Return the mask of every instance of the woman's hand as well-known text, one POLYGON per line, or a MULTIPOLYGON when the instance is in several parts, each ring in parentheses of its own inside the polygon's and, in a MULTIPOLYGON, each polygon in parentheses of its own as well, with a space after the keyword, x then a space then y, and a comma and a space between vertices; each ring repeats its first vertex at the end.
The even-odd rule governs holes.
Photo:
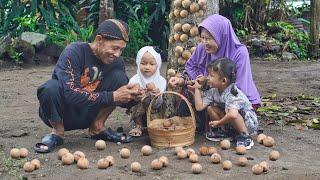
POLYGON ((184 79, 180 77, 171 77, 169 81, 169 86, 173 88, 176 88, 178 86, 182 86, 184 83, 184 79))

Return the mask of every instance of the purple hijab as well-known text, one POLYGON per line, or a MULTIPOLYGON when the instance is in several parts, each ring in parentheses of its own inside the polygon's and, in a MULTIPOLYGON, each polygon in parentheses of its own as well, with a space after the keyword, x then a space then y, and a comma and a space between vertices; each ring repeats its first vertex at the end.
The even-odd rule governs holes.
POLYGON ((261 102, 259 93, 254 83, 252 76, 249 54, 247 49, 245 45, 241 44, 235 33, 233 29, 230 21, 226 18, 218 14, 214 14, 205 19, 199 26, 199 29, 203 28, 207 29, 214 38, 218 46, 218 51, 214 54, 208 54, 205 49, 204 44, 201 43, 197 45, 196 49, 190 58, 185 65, 185 69, 191 79, 195 79, 198 75, 203 75, 207 76, 206 65, 210 62, 215 60, 219 58, 226 57, 234 61, 236 65, 237 70, 236 79, 236 83, 237 87, 243 91, 246 95, 252 104, 260 104, 261 102))

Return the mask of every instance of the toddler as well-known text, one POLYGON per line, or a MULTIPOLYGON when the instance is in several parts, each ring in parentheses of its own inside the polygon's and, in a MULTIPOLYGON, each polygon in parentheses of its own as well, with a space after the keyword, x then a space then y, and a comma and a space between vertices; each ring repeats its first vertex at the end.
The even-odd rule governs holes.
POLYGON ((195 107, 198 112, 208 107, 207 110, 209 118, 209 124, 212 128, 211 131, 206 133, 206 138, 210 140, 217 141, 221 138, 227 137, 226 132, 236 135, 237 146, 244 145, 248 150, 254 145, 253 141, 249 135, 257 132, 259 124, 252 105, 244 93, 235 86, 236 78, 236 67, 233 61, 227 58, 221 58, 217 60, 210 62, 207 66, 208 78, 207 82, 210 87, 211 88, 203 92, 201 91, 201 87, 197 81, 195 83, 195 107))

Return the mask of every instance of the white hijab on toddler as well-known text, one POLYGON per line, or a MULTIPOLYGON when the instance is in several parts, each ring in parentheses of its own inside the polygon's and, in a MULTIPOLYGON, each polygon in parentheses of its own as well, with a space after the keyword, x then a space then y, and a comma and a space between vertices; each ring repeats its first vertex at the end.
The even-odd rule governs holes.
POLYGON ((145 46, 139 50, 136 57, 137 73, 130 79, 129 84, 134 84, 138 83, 142 88, 146 88, 146 84, 153 82, 158 89, 159 87, 160 92, 164 92, 166 88, 167 83, 166 79, 161 76, 160 73, 160 69, 162 62, 161 55, 155 51, 155 49, 151 46, 145 46), (155 58, 157 65, 157 69, 155 73, 151 76, 147 78, 148 77, 143 76, 143 75, 140 70, 140 65, 143 55, 147 52, 148 52, 155 58))

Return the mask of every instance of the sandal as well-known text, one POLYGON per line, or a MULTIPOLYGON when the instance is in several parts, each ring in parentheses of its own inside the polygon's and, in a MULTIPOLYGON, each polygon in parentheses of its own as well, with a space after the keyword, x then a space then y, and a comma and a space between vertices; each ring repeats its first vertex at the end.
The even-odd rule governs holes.
POLYGON ((63 140, 62 137, 55 134, 47 134, 42 138, 41 143, 37 143, 34 147, 34 150, 38 153, 48 153, 55 149, 56 147, 61 145, 63 144, 63 140), (46 146, 47 148, 48 149, 41 147, 42 146, 46 146))
POLYGON ((109 128, 105 130, 96 135, 92 135, 91 138, 91 139, 100 140, 104 140, 114 142, 128 143, 132 141, 132 137, 124 133, 120 132, 116 132, 114 131, 110 128, 109 128))
POLYGON ((133 136, 134 137, 141 137, 143 133, 141 125, 137 125, 135 126, 129 131, 129 135, 133 136))

